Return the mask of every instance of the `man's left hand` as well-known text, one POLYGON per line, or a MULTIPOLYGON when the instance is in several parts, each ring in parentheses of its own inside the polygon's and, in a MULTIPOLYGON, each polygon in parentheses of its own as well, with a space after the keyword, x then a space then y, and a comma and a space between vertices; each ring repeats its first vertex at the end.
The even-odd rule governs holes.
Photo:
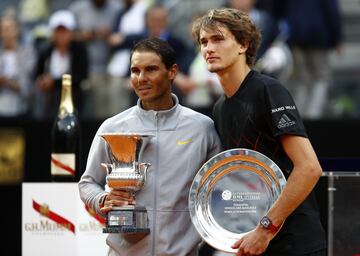
POLYGON ((258 225, 255 229, 248 234, 244 236, 240 239, 234 244, 232 246, 233 249, 238 249, 236 256, 247 256, 260 255, 265 252, 265 251, 274 235, 270 232, 264 229, 258 225))

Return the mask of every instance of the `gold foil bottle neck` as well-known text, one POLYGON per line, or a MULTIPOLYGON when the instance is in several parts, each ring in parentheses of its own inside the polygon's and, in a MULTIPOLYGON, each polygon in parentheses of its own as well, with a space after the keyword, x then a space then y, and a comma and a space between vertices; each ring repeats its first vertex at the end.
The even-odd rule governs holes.
POLYGON ((72 96, 72 78, 70 74, 64 74, 62 77, 62 83, 61 98, 59 110, 59 114, 60 116, 64 116, 70 113, 72 113, 74 112, 74 108, 72 96))
POLYGON ((71 79, 72 79, 70 74, 63 74, 62 77, 62 84, 65 86, 71 86, 71 79))

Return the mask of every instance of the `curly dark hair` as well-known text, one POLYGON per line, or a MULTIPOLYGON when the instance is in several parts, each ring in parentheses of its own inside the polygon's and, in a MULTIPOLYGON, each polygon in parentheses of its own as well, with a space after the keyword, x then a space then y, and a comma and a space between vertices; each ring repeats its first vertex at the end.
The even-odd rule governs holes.
POLYGON ((151 38, 146 38, 139 41, 135 44, 131 50, 130 61, 132 57, 132 56, 135 51, 139 51, 152 52, 158 55, 161 59, 167 69, 170 69, 176 62, 176 58, 174 49, 171 47, 169 43, 161 39, 153 37, 149 37, 151 38))
POLYGON ((246 53, 246 62, 250 67, 254 65, 256 58, 257 52, 260 45, 261 40, 261 36, 260 32, 247 14, 239 10, 231 8, 221 8, 217 9, 213 9, 209 10, 206 14, 198 18, 193 22, 192 31, 192 35, 195 41, 200 44, 200 34, 201 30, 215 30, 219 31, 219 27, 224 27, 228 29, 234 36, 239 44, 244 45, 248 47, 246 53))

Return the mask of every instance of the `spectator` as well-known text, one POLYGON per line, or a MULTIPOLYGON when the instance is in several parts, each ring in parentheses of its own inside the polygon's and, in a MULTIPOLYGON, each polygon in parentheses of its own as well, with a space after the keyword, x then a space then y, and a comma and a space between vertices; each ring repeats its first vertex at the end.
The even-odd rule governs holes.
POLYGON ((271 14, 264 10, 258 9, 256 6, 257 0, 228 0, 228 7, 236 9, 241 10, 247 13, 255 24, 259 29, 261 33, 262 39, 260 46, 258 51, 257 58, 261 58, 266 51, 270 46, 275 39, 279 32, 277 22, 275 18, 271 14))
POLYGON ((88 56, 85 46, 80 42, 73 41, 73 32, 76 26, 75 18, 71 12, 66 10, 59 10, 52 15, 49 20, 49 26, 52 33, 52 37, 47 46, 40 52, 35 70, 35 80, 37 92, 36 108, 34 110, 34 116, 41 119, 54 118, 58 108, 60 100, 61 86, 61 78, 64 73, 68 73, 72 75, 72 82, 73 96, 76 107, 82 115, 81 103, 82 99, 80 85, 87 78, 88 72, 88 56))
POLYGON ((26 115, 29 110, 31 91, 30 81, 31 73, 30 75, 34 62, 34 53, 31 48, 21 45, 20 40, 20 30, 19 25, 15 18, 11 16, 3 16, 0 21, 0 42, 1 40, 0 49, 0 117, 17 117, 26 115))
POLYGON ((80 1, 76 1, 68 7, 74 14, 78 23, 78 28, 75 34, 77 40, 86 43, 89 56, 89 81, 88 85, 85 89, 87 95, 85 104, 86 118, 90 118, 101 119, 109 116, 109 107, 111 91, 108 85, 108 78, 106 70, 110 55, 110 49, 108 43, 108 39, 111 33, 111 29, 120 10, 121 6, 118 0, 84 0, 80 1))
POLYGON ((215 74, 211 73, 207 70, 207 66, 201 54, 202 53, 198 53, 193 60, 190 65, 188 74, 179 74, 175 81, 178 87, 181 91, 183 96, 183 104, 188 107, 194 110, 206 115, 210 117, 212 116, 212 109, 213 105, 218 97, 222 94, 222 88, 218 79, 215 74))
MULTIPOLYGON (((119 13, 114 26, 113 31, 109 39, 110 45, 115 46, 121 44, 122 37, 131 34, 139 34, 145 31, 146 27, 145 19, 145 15, 148 5, 147 0, 124 0, 125 6, 119 13)), ((121 50, 115 51, 110 62, 108 66, 108 71, 112 76, 119 77, 124 77, 128 76, 129 72, 128 68, 130 61, 130 49, 119 49, 121 50)))
POLYGON ((122 34, 122 37, 116 42, 111 45, 116 49, 129 49, 133 46, 135 42, 148 37, 154 37, 162 39, 166 41, 174 48, 176 55, 177 62, 179 63, 180 71, 184 72, 188 68, 185 64, 187 60, 184 59, 184 54, 187 50, 187 46, 182 40, 171 33, 168 29, 168 11, 164 7, 159 5, 155 5, 148 9, 146 13, 146 30, 140 33, 126 35, 122 34))
MULTIPOLYGON (((122 35, 117 42, 113 43, 112 46, 116 49, 129 49, 133 46, 135 42, 148 37, 154 37, 162 39, 166 41, 174 48, 178 65, 180 73, 184 73, 188 69, 189 59, 188 48, 185 42, 171 33, 168 28, 168 12, 162 5, 156 5, 149 8, 146 13, 146 30, 141 33, 136 34, 122 35)), ((174 91, 179 97, 180 102, 182 102, 182 97, 181 89, 175 83, 174 91)), ((132 104, 136 104, 136 95, 132 94, 132 104)))
POLYGON ((288 43, 292 51, 294 58, 294 74, 288 86, 300 111, 305 118, 319 118, 323 115, 327 100, 327 94, 331 72, 329 61, 329 54, 331 50, 335 49, 339 52, 342 43, 341 18, 337 0, 320 0, 316 1, 310 0, 287 0, 283 1, 281 13, 288 26, 289 34, 288 43))
POLYGON ((20 13, 21 26, 23 31, 24 39, 26 44, 30 44, 33 43, 33 34, 32 36, 33 29, 42 24, 46 24, 49 14, 49 0, 21 0, 19 5, 20 13))
MULTIPOLYGON (((111 88, 111 92, 109 100, 109 114, 115 114, 120 111, 124 110, 130 106, 131 90, 128 85, 127 78, 129 74, 130 56, 130 49, 120 49, 113 52, 109 63, 107 67, 107 71, 110 77, 109 87, 111 88)), ((148 0, 124 0, 124 8, 119 13, 114 26, 113 31, 109 39, 110 45, 115 45, 120 42, 122 37, 131 34, 137 34, 142 33, 145 29, 145 15, 148 5, 148 0)))

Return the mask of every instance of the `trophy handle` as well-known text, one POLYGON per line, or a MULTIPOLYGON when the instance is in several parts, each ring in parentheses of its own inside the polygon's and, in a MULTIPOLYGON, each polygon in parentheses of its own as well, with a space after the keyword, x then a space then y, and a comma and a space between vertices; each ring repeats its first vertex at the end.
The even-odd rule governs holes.
POLYGON ((101 162, 101 166, 104 167, 105 171, 106 170, 108 176, 112 171, 113 167, 112 164, 102 163, 101 162))
POLYGON ((140 173, 143 174, 144 180, 144 184, 146 183, 148 168, 152 165, 149 163, 139 163, 139 165, 140 173))

